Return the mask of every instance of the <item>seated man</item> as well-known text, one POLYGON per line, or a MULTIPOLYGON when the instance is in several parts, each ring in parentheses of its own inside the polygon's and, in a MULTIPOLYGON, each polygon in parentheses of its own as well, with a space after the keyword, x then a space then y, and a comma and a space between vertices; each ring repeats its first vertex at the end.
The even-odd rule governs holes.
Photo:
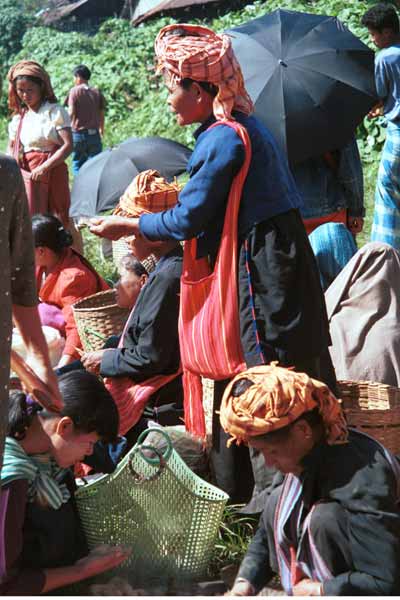
POLYGON ((278 572, 286 594, 308 596, 322 595, 337 596, 397 595, 400 591, 400 525, 399 498, 400 468, 395 458, 376 440, 356 430, 348 430, 338 401, 325 385, 303 374, 272 365, 254 367, 236 376, 226 389, 221 406, 220 418, 222 427, 231 437, 228 443, 246 443, 262 452, 267 466, 274 466, 285 475, 283 483, 274 489, 266 502, 259 526, 242 563, 231 593, 239 596, 256 594, 278 572))
MULTIPOLYGON (((122 290, 130 286, 141 288, 120 340, 118 348, 109 348, 84 354, 81 358, 84 368, 106 378, 105 383, 116 403, 120 413, 120 433, 126 436, 130 444, 134 442, 139 432, 147 426, 149 417, 164 425, 180 424, 183 414, 183 393, 182 389, 178 332, 179 299, 180 279, 182 268, 182 249, 177 241, 151 242, 139 234, 130 239, 130 245, 135 256, 140 262, 152 254, 157 258, 157 266, 146 281, 141 275, 135 285, 126 262, 122 266, 122 278, 116 289, 119 303, 124 302, 122 290), (135 426, 130 435, 125 434, 135 426)), ((165 208, 166 204, 170 207, 176 204, 178 188, 177 184, 169 184, 154 171, 145 171, 137 176, 122 197, 118 209, 128 216, 136 217, 145 212, 156 212, 165 208)))

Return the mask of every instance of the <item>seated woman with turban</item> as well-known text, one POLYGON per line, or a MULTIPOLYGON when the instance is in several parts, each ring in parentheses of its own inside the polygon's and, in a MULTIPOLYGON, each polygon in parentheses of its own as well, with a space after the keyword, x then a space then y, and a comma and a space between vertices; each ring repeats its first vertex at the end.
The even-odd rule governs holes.
POLYGON ((397 595, 400 591, 400 521, 399 502, 400 468, 395 458, 376 440, 358 431, 347 429, 339 402, 324 384, 303 374, 272 365, 255 367, 237 375, 224 392, 220 413, 221 425, 230 436, 229 442, 244 443, 261 451, 267 465, 275 467, 285 476, 282 484, 274 488, 266 502, 257 531, 248 549, 231 592, 232 595, 255 595, 278 572, 286 594, 309 596, 321 595, 338 596, 397 595))
MULTIPOLYGON (((157 265, 141 289, 123 331, 118 348, 109 348, 84 354, 81 359, 85 368, 106 378, 105 383, 116 403, 120 414, 120 433, 124 435, 135 426, 130 441, 134 442, 142 421, 145 429, 149 417, 163 424, 178 424, 183 414, 182 406, 183 400, 178 332, 179 298, 180 278, 182 270, 182 248, 175 240, 151 242, 139 233, 128 241, 135 258, 142 261, 152 254, 157 258, 157 265)), ((141 173, 136 177, 121 198, 116 213, 136 217, 145 213, 154 213, 176 204, 179 190, 177 183, 169 183, 155 171, 149 170, 141 173)))

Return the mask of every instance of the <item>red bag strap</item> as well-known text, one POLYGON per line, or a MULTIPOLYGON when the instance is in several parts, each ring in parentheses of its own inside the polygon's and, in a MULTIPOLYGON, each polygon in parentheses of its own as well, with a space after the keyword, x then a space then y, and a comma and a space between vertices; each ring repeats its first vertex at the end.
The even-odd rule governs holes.
MULTIPOLYGON (((234 197, 230 192, 227 205, 220 245, 214 267, 214 271, 222 256, 230 256, 233 260, 237 255, 237 235, 232 236, 232 232, 236 230, 241 198, 241 194, 245 180, 247 176, 252 156, 251 142, 247 131, 245 127, 236 121, 228 120, 219 120, 210 126, 206 131, 221 125, 225 125, 230 127, 235 130, 243 143, 245 154, 245 159, 239 171, 233 180, 231 189, 238 185, 238 193, 234 197)), ((197 275, 197 279, 204 277, 208 274, 200 266, 200 260, 196 260, 197 250, 197 237, 185 242, 185 250, 183 260, 183 276, 186 278, 188 274, 197 275)))
POLYGON ((14 143, 14 148, 13 155, 18 164, 20 164, 20 157, 19 155, 20 151, 21 143, 20 139, 23 121, 26 111, 23 111, 20 116, 20 118, 14 143))

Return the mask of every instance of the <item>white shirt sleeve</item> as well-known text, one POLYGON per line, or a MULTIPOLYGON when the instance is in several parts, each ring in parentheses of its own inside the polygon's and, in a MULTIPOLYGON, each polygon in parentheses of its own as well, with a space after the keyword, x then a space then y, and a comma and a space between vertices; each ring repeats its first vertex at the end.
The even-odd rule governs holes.
POLYGON ((8 126, 8 132, 10 141, 15 141, 18 129, 18 127, 20 120, 20 115, 14 115, 11 120, 8 126))
POLYGON ((52 123, 56 130, 58 130, 71 127, 71 122, 70 117, 66 108, 57 104, 52 106, 49 112, 50 118, 52 123))

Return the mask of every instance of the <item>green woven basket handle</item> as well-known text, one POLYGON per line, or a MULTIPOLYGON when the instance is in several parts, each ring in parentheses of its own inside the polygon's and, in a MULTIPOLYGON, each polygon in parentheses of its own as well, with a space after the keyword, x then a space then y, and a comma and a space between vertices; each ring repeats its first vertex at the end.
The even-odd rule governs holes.
MULTIPOLYGON (((173 448, 171 440, 168 434, 162 429, 153 427, 145 430, 139 435, 136 445, 145 448, 141 443, 150 432, 155 432, 162 435, 166 439, 167 443, 167 447, 165 451, 162 455, 163 458, 166 462, 170 458, 173 448)), ((150 465, 155 465, 159 464, 159 458, 150 458, 145 456, 141 454, 142 458, 150 465)), ((151 449, 159 456, 161 453, 151 446, 146 446, 146 449, 151 449)))
POLYGON ((152 481, 156 479, 160 476, 166 465, 166 461, 161 452, 152 446, 139 444, 136 444, 133 450, 132 454, 128 463, 129 469, 133 476, 135 484, 140 484, 144 482, 148 482, 152 481), (151 460, 153 464, 158 462, 159 467, 157 471, 151 475, 146 476, 137 472, 133 466, 133 458, 135 453, 140 452, 143 459, 147 462, 151 460), (157 455, 157 459, 147 459, 141 451, 145 449, 150 450, 157 455))

